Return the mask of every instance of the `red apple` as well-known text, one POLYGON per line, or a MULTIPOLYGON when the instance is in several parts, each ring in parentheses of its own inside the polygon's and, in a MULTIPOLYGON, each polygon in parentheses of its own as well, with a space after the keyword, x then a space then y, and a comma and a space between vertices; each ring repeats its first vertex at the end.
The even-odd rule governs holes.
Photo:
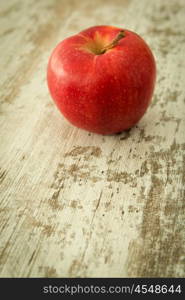
POLYGON ((154 88, 156 75, 156 70, 155 61, 151 51, 148 46, 142 38, 134 32, 124 29, 108 26, 95 26, 81 32, 62 41, 54 50, 50 58, 47 71, 47 77, 48 85, 51 95, 62 114, 74 125, 89 131, 101 134, 113 134, 130 128, 138 122, 144 114, 150 102, 154 88))

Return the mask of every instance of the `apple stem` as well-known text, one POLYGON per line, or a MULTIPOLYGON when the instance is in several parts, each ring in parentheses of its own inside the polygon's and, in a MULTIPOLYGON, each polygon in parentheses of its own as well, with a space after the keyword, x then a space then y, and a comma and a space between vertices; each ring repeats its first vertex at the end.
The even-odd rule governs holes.
POLYGON ((106 52, 107 50, 111 49, 115 46, 116 46, 120 39, 123 39, 121 38, 125 37, 125 33, 124 30, 120 30, 120 31, 113 41, 102 49, 101 50, 100 54, 102 54, 106 52))

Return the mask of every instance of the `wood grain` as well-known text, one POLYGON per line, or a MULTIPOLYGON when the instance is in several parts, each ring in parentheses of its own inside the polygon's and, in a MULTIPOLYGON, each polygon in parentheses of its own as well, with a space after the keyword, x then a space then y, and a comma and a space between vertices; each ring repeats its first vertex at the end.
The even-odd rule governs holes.
POLYGON ((104 0, 34 1, 13 0, 0 2, 0 23, 0 57, 1 77, 0 86, 1 102, 0 187, 1 191, 0 226, 1 233, 0 254, 0 277, 181 277, 185 276, 184 245, 184 201, 185 115, 185 94, 184 90, 185 64, 184 56, 185 50, 184 22, 185 5, 183 0, 155 0, 150 1, 124 0, 104 0), (60 114, 52 102, 47 89, 46 80, 46 68, 49 55, 57 43, 66 37, 96 24, 108 24, 128 28, 135 31, 145 39, 152 49, 156 58, 158 73, 155 93, 150 107, 141 121, 131 130, 117 135, 107 136, 95 135, 73 127, 60 114))

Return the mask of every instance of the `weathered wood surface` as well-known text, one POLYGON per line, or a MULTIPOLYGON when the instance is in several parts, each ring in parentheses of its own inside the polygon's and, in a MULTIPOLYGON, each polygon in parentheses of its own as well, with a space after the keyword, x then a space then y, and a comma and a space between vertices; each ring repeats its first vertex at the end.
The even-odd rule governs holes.
POLYGON ((104 0, 33 1, 8 0, 0 2, 0 56, 1 78, 0 82, 1 104, 0 124, 1 128, 0 158, 1 208, 0 277, 19 277, 134 277, 152 277, 157 276, 176 277, 185 276, 184 249, 184 168, 183 159, 185 155, 185 93, 184 89, 185 67, 185 2, 180 0, 141 0, 104 0), (137 126, 129 132, 113 136, 95 135, 73 127, 62 117, 52 102, 46 86, 46 67, 49 55, 56 44, 61 40, 85 28, 97 24, 110 24, 131 29, 143 36, 151 47, 156 58, 158 72, 157 83, 152 103, 146 114, 137 126))

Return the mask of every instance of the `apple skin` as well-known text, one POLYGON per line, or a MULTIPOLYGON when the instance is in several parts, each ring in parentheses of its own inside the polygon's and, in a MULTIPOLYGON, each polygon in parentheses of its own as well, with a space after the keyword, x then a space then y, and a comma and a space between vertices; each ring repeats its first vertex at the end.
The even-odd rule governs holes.
POLYGON ((125 36, 118 41, 117 45, 102 54, 97 53, 99 50, 112 42, 122 29, 111 26, 95 26, 85 30, 60 42, 51 55, 48 65, 47 72, 47 80, 50 93, 57 106, 61 112, 73 125, 91 132, 102 134, 112 134, 126 130, 132 127, 139 121, 146 111, 151 99, 154 88, 156 76, 156 67, 154 58, 150 49, 144 40, 134 32, 124 29, 125 36))

